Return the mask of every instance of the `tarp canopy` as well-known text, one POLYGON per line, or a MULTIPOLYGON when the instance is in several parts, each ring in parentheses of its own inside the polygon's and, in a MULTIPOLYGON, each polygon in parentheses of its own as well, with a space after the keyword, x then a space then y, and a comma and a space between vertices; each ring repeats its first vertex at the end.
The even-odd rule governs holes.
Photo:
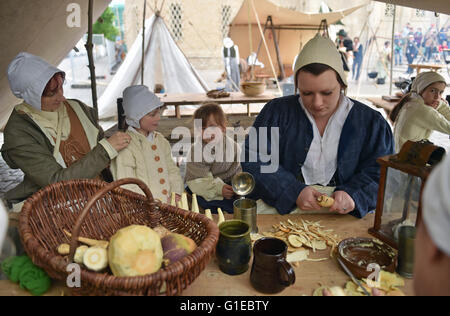
MULTIPOLYGON (((0 126, 1 130, 6 123, 14 106, 21 102, 11 93, 7 77, 7 67, 14 57, 20 52, 24 51, 39 56, 51 64, 57 66, 88 30, 88 0, 83 0, 0 0, 0 41, 1 45, 0 54, 0 126), (74 3, 79 5, 80 21, 80 27, 70 27, 67 22, 68 18, 71 22, 71 15, 77 11, 72 9, 74 3)), ((93 22, 101 15, 111 0, 95 0, 93 10, 93 22)))
MULTIPOLYGON (((208 91, 208 87, 187 59, 172 37, 163 19, 159 16, 154 15, 145 21, 144 72, 144 83, 149 89, 153 91, 155 84, 163 84, 166 93, 199 93, 208 91)), ((125 88, 131 85, 141 84, 142 37, 142 30, 141 30, 120 68, 98 101, 99 113, 99 118, 105 118, 117 115, 117 98, 121 97, 125 88)))
MULTIPOLYGON (((334 11, 329 13, 305 13, 281 7, 276 5, 268 0, 244 0, 240 9, 231 24, 230 31, 230 36, 238 47, 242 58, 245 58, 251 54, 250 45, 255 53, 261 40, 261 36, 257 26, 257 20, 251 6, 251 1, 253 1, 262 27, 263 28, 269 15, 271 17, 276 30, 277 39, 280 51, 281 61, 285 68, 290 68, 296 55, 298 54, 303 45, 317 33, 322 20, 326 19, 329 25, 335 23, 369 3, 364 0, 358 2, 358 4, 347 9, 334 11), (251 24, 251 31, 252 35, 250 41, 249 30, 249 24, 251 24)), ((276 51, 270 28, 265 32, 265 38, 269 47, 269 51, 276 69, 279 69, 276 56, 276 51)), ((257 58, 269 68, 269 60, 263 45, 257 58)))
POLYGON ((374 1, 382 2, 390 4, 394 4, 402 6, 420 9, 428 11, 436 12, 445 14, 450 15, 450 0, 376 0, 374 1))

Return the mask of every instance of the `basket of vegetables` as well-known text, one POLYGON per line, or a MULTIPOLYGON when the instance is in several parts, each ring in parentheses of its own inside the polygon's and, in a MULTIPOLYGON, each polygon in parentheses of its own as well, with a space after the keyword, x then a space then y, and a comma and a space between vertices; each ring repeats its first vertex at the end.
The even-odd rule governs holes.
POLYGON ((122 179, 109 184, 98 180, 71 180, 52 184, 34 194, 25 203, 20 216, 19 229, 24 248, 34 263, 44 269, 53 278, 66 282, 75 270, 73 263, 78 264, 80 273, 80 283, 71 289, 73 295, 178 295, 193 282, 205 267, 214 253, 219 233, 217 225, 205 216, 199 213, 191 212, 154 200, 150 190, 142 181, 135 179, 122 179), (137 184, 146 195, 141 195, 119 187, 126 184, 137 184))

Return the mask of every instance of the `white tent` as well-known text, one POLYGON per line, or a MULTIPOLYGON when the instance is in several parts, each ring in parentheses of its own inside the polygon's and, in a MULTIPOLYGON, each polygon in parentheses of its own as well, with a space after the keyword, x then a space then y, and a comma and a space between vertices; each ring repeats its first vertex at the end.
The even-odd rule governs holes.
MULTIPOLYGON (((0 41, 1 45, 0 52, 0 130, 4 127, 14 106, 22 102, 11 93, 7 77, 7 66, 19 52, 24 51, 37 55, 53 65, 58 65, 86 32, 88 28, 88 1, 84 0, 0 0, 0 41), (80 22, 79 26, 67 23, 79 12, 80 22)), ((97 19, 107 7, 110 0, 95 0, 93 11, 93 22, 97 19)))
MULTIPOLYGON (((163 84, 166 93, 199 93, 208 91, 208 87, 187 59, 173 39, 166 26, 163 19, 159 16, 154 15, 145 21, 144 56, 144 85, 148 86, 151 91, 157 83, 163 84)), ((142 37, 142 30, 141 30, 120 68, 98 101, 99 113, 100 118, 114 117, 117 113, 116 99, 121 97, 124 89, 131 85, 141 84, 142 37)))
POLYGON ((448 14, 450 15, 450 0, 375 0, 375 1, 388 3, 389 4, 393 4, 408 7, 420 9, 439 13, 448 14))

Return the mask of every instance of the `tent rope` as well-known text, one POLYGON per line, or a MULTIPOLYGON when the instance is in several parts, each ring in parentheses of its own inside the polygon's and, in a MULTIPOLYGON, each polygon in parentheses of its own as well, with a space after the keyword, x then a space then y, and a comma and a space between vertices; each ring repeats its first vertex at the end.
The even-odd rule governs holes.
POLYGON ((255 15, 260 33, 262 37, 263 42, 266 50, 266 52, 269 58, 269 60, 273 74, 274 74, 279 93, 282 95, 282 92, 274 66, 268 47, 261 25, 260 20, 255 7, 254 2, 253 0, 250 0, 252 7, 253 11, 255 15))

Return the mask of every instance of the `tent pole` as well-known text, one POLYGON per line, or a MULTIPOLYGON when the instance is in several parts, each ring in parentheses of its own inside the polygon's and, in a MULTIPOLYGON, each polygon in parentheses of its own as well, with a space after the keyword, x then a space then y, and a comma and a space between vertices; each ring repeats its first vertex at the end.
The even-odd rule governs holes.
POLYGON ((88 13, 88 34, 87 41, 85 45, 87 52, 89 63, 89 67, 91 79, 91 84, 92 98, 93 106, 95 114, 95 121, 98 122, 98 109, 97 100, 96 81, 95 68, 92 50, 93 49, 92 36, 93 28, 92 30, 93 10, 93 4, 94 0, 89 0, 88 13))
POLYGON ((269 22, 268 18, 265 23, 265 24, 263 32, 263 38, 260 39, 262 40, 260 40, 256 54, 256 58, 258 57, 261 47, 263 43, 263 39, 268 25, 268 20, 269 22))
POLYGON ((281 80, 282 80, 286 77, 285 74, 283 64, 282 64, 280 55, 279 48, 277 40, 276 34, 271 16, 268 16, 268 19, 270 22, 271 27, 272 31, 273 39, 275 46, 277 56, 277 60, 279 65, 280 70, 281 80))
POLYGON ((142 48, 141 67, 141 85, 144 85, 144 68, 145 50, 145 25, 146 9, 146 5, 147 1, 145 0, 144 0, 143 17, 143 22, 142 41, 142 48))
POLYGON ((394 53, 394 35, 395 29, 396 11, 396 5, 394 5, 393 19, 392 28, 391 50, 391 58, 390 77, 390 83, 389 94, 391 97, 392 93, 393 83, 393 79, 394 53))
POLYGON ((273 63, 268 46, 264 36, 260 22, 259 17, 256 10, 253 0, 250 0, 252 5, 252 8, 256 18, 258 25, 259 30, 261 34, 262 38, 267 54, 269 58, 270 65, 274 75, 280 95, 282 95, 282 91, 278 80, 278 77, 275 70, 273 63))

